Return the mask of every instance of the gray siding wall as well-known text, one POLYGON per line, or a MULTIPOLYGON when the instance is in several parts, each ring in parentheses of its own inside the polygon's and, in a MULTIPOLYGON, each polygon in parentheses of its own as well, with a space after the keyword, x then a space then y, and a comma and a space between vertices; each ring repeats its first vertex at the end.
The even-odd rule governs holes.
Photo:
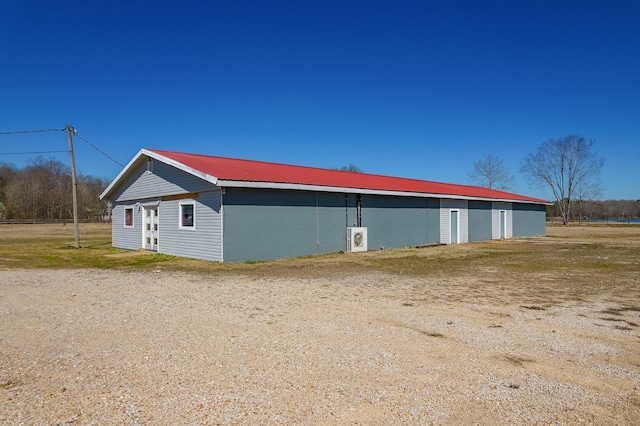
MULTIPOLYGON (((357 223, 356 195, 333 193, 227 188, 223 197, 224 257, 224 261, 235 261, 279 258, 342 251, 346 250, 346 228, 357 223)), ((363 195, 361 199, 361 224, 368 228, 368 243, 370 249, 412 246, 439 242, 439 200, 418 198, 369 196, 363 195)))
POLYGON ((512 207, 513 235, 515 236, 524 237, 542 235, 546 235, 546 208, 544 205, 518 204, 514 203, 512 207))
POLYGON ((422 245, 439 242, 439 200, 424 198, 379 196, 363 195, 361 204, 362 214, 362 226, 367 227, 368 246, 370 250, 376 250, 382 248, 395 248, 422 245))
POLYGON ((112 201, 142 200, 164 196, 211 190, 215 186, 208 182, 165 163, 154 161, 153 165, 152 172, 147 172, 146 161, 134 168, 132 172, 114 193, 111 198, 112 201))
POLYGON ((468 203, 468 222, 469 242, 492 240, 492 203, 484 201, 474 201, 470 200, 468 203))
POLYGON ((161 202, 158 209, 158 220, 159 224, 158 237, 158 252, 174 255, 207 260, 218 261, 223 261, 222 244, 222 221, 221 204, 222 198, 220 190, 205 192, 200 192, 198 198, 166 201, 161 202), (191 228, 179 228, 180 203, 187 203, 191 201, 195 202, 195 226, 191 228))
POLYGON ((112 206, 112 246, 117 248, 131 250, 139 250, 142 246, 142 229, 143 219, 141 211, 134 203, 114 203, 112 206), (133 208, 133 227, 124 227, 125 215, 125 208, 133 208))
POLYGON ((345 194, 230 188, 226 188, 223 197, 224 261, 236 261, 280 258, 340 251, 346 249, 346 227, 355 217, 355 197, 345 199, 345 194), (349 206, 345 207, 345 200, 349 206))

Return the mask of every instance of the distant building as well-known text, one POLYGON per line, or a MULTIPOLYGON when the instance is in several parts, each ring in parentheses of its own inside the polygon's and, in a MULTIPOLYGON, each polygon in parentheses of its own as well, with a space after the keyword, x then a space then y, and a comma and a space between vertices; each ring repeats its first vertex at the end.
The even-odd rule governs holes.
POLYGON ((484 188, 368 174, 149 149, 142 149, 128 164, 100 196, 112 202, 112 243, 114 247, 133 250, 146 249, 168 254, 215 261, 237 261, 291 257, 349 250, 353 251, 426 245, 438 243, 447 244, 545 234, 545 200, 484 188))

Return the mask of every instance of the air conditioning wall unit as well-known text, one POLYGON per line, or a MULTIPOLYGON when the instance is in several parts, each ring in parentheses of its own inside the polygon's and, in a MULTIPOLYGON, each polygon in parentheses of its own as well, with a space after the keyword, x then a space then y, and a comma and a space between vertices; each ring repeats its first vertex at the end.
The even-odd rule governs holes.
POLYGON ((347 252, 358 252, 367 251, 367 227, 347 227, 347 252))

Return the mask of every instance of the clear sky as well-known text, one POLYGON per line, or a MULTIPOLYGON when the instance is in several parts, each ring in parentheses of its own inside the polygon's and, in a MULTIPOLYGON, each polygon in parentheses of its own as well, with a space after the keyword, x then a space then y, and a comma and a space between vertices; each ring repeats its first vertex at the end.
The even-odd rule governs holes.
MULTIPOLYGON (((640 199, 640 2, 636 0, 426 1, 325 0, 280 1, 85 1, 0 1, 0 132, 64 127, 69 122, 81 136, 124 165, 143 147, 329 168, 355 164, 365 172, 465 184, 474 162, 489 154, 500 157, 516 176, 515 192, 551 200, 553 194, 530 186, 518 170, 523 158, 545 140, 575 134, 596 140, 595 150, 606 159, 602 177, 605 199, 640 199)), ((23 167, 35 156, 7 153, 67 150, 67 139, 63 131, 23 135, 0 135, 0 162, 23 167)), ((78 172, 112 180, 122 169, 80 139, 74 139, 78 172)), ((69 164, 68 152, 42 154, 69 164)))

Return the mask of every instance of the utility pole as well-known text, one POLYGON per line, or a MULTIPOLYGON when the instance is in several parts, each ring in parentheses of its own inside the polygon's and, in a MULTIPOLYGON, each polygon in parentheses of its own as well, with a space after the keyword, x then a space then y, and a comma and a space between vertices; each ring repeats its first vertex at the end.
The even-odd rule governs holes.
POLYGON ((74 226, 75 242, 75 247, 80 249, 79 228, 78 214, 77 191, 77 183, 76 176, 74 155, 72 139, 72 135, 76 132, 74 128, 70 125, 66 124, 65 128, 67 132, 70 156, 72 179, 72 186, 74 226))

